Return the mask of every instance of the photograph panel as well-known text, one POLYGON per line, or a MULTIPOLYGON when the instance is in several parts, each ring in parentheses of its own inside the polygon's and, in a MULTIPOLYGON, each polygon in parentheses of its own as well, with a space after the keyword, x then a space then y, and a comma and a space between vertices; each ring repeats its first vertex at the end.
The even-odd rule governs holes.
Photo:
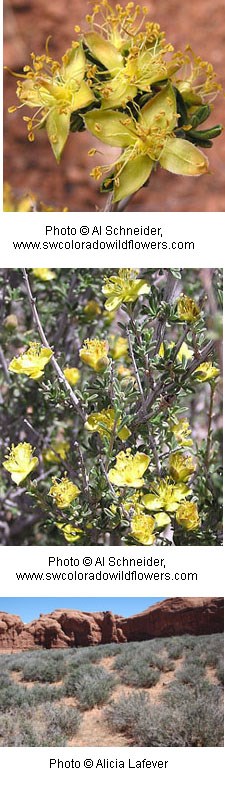
POLYGON ((222 349, 222 269, 160 269, 156 268, 130 269, 37 268, 28 270, 16 268, 1 270, 2 312, 1 355, 0 360, 2 384, 1 419, 1 484, 2 490, 1 543, 7 545, 130 546, 214 546, 222 544, 222 349))
POLYGON ((177 0, 147 1, 143 8, 133 3, 100 0, 99 4, 70 0, 66 4, 61 0, 29 0, 25 3, 5 0, 5 191, 4 210, 9 211, 101 211, 208 212, 224 210, 224 144, 221 135, 224 118, 223 86, 224 20, 223 0, 215 0, 212 11, 210 0, 189 4, 188 8, 177 0))

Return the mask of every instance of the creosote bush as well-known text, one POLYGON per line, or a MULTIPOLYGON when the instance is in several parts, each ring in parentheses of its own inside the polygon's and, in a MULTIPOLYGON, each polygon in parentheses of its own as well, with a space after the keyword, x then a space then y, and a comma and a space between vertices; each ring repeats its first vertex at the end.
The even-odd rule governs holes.
POLYGON ((222 269, 62 269, 36 268, 31 270, 3 269, 1 273, 2 319, 0 356, 2 392, 1 413, 1 513, 0 534, 2 544, 66 544, 70 546, 123 544, 140 546, 219 545, 221 541, 222 474, 220 361, 222 285, 222 269))
MULTIPOLYGON (((101 191, 109 194, 108 210, 115 206, 123 210, 123 202, 148 182, 151 175, 159 166, 176 175, 199 176, 209 172, 209 161, 203 150, 211 147, 213 139, 222 132, 220 124, 201 129, 202 124, 210 117, 215 99, 222 90, 212 65, 194 53, 189 45, 182 51, 175 51, 172 43, 168 42, 158 23, 148 19, 148 9, 132 3, 113 6, 106 0, 101 0, 98 4, 94 3, 81 28, 75 23, 75 37, 59 63, 50 52, 49 36, 46 42, 45 54, 31 54, 31 62, 25 65, 21 74, 14 74, 19 78, 16 91, 19 104, 9 107, 10 114, 22 107, 30 143, 41 132, 46 131, 55 159, 59 162, 70 133, 90 132, 91 138, 90 158, 97 157, 89 175, 97 181, 101 180, 101 191), (101 143, 120 150, 114 163, 101 163, 101 143)), ((33 199, 24 195, 23 202, 33 199)), ((9 187, 8 203, 12 198, 9 187)), ((40 210, 52 209, 41 205, 40 210)))

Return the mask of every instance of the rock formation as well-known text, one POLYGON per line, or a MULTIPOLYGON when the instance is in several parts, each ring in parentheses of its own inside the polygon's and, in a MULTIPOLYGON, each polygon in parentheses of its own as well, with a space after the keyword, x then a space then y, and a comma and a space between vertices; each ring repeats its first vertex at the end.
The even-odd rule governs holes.
POLYGON ((148 639, 187 634, 197 635, 223 632, 223 598, 186 598, 179 597, 165 600, 150 607, 139 614, 126 618, 115 615, 109 611, 94 613, 81 612, 77 610, 59 609, 47 615, 41 614, 39 619, 26 624, 16 615, 0 612, 0 650, 28 650, 38 648, 61 648, 89 646, 114 642, 141 641, 148 639))

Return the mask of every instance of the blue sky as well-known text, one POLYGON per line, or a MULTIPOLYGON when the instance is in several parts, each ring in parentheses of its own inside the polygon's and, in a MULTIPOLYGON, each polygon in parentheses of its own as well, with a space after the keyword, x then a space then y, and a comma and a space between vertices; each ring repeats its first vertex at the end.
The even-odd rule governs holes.
POLYGON ((9 597, 7 598, 0 598, 0 610, 9 613, 19 615, 25 623, 29 622, 34 619, 38 618, 41 613, 45 614, 61 608, 68 609, 77 609, 86 612, 93 612, 110 610, 115 614, 119 614, 125 616, 129 616, 141 612, 148 607, 165 599, 164 597, 124 598, 99 597, 89 598, 83 597, 70 598, 64 597, 32 598, 26 598, 22 597, 18 598, 9 597))

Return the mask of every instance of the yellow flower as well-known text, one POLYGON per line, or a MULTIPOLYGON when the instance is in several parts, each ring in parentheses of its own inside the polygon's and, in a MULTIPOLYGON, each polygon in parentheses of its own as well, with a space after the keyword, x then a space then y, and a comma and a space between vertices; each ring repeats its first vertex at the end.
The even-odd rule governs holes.
POLYGON ((100 94, 102 110, 126 105, 140 91, 151 93, 151 86, 158 82, 167 80, 179 67, 184 58, 178 53, 173 55, 170 63, 165 60, 174 47, 166 43, 157 29, 158 39, 151 47, 143 38, 142 46, 135 45, 135 39, 133 34, 129 49, 122 52, 112 43, 104 38, 97 32, 90 32, 85 35, 85 42, 91 55, 104 65, 104 82, 101 78, 102 72, 96 66, 89 69, 89 74, 100 94))
POLYGON ((101 309, 98 303, 98 302, 93 299, 88 301, 84 308, 84 313, 86 317, 86 319, 92 321, 93 319, 101 314, 101 309))
POLYGON ((7 457, 5 462, 2 463, 4 467, 11 475, 12 480, 18 485, 35 469, 39 461, 37 457, 33 457, 33 450, 32 446, 28 443, 24 442, 23 444, 22 442, 15 446, 13 444, 7 457))
POLYGON ((192 323, 196 321, 199 317, 200 313, 200 309, 194 300, 185 295, 182 294, 178 300, 177 307, 177 313, 180 320, 192 323))
MULTIPOLYGON (((56 208, 52 206, 46 204, 41 201, 31 192, 20 195, 15 194, 9 183, 5 182, 3 189, 3 208, 4 212, 55 212, 56 208)), ((57 208, 57 211, 66 212, 69 210, 65 207, 61 209, 57 208)))
POLYGON ((67 441, 61 441, 57 440, 52 442, 52 446, 51 444, 47 449, 43 451, 43 456, 45 460, 46 461, 52 463, 60 463, 60 457, 63 461, 65 459, 68 453, 70 447, 70 443, 67 441))
POLYGON ((178 443, 179 444, 185 447, 188 447, 193 445, 193 440, 188 436, 191 435, 191 430, 189 422, 185 418, 181 418, 174 424, 170 426, 171 431, 174 435, 178 443))
POLYGON ((178 525, 188 530, 195 530, 199 528, 201 522, 199 517, 198 510, 196 503, 192 502, 185 502, 179 506, 176 512, 176 518, 178 525))
POLYGON ((117 310, 116 310, 109 312, 106 310, 104 310, 102 315, 104 319, 105 325, 110 326, 116 317, 117 313, 117 310))
POLYGON ((118 360, 122 357, 126 356, 128 352, 128 343, 127 339, 121 336, 117 336, 113 334, 112 333, 109 337, 110 349, 110 353, 113 360, 118 360))
POLYGON ((139 488, 143 486, 144 482, 143 476, 150 462, 150 458, 146 454, 138 452, 132 456, 131 449, 127 449, 125 452, 121 452, 117 455, 115 467, 109 471, 108 476, 111 483, 121 487, 125 486, 139 488))
POLYGON ((136 278, 137 274, 137 270, 128 268, 126 269, 119 269, 119 275, 110 277, 105 279, 105 284, 102 289, 103 292, 107 297, 105 305, 106 310, 112 311, 118 308, 123 303, 134 303, 140 295, 149 293, 150 288, 145 280, 136 278))
POLYGON ((136 516, 140 515, 145 513, 144 506, 142 500, 141 494, 140 492, 136 492, 132 494, 127 498, 126 499, 123 504, 126 511, 129 512, 132 508, 133 515, 136 516))
POLYGON ((154 529, 155 523, 153 517, 145 514, 139 514, 132 517, 131 530, 131 535, 139 542, 144 545, 152 545, 155 540, 154 529))
POLYGON ((33 268, 32 271, 33 275, 37 278, 43 281, 48 281, 52 280, 56 278, 56 275, 52 269, 48 268, 33 268))
POLYGON ((80 540, 81 535, 83 535, 83 531, 79 528, 74 527, 72 524, 65 524, 61 522, 56 522, 55 524, 57 528, 61 531, 64 536, 66 541, 69 543, 75 543, 75 542, 80 540))
MULTIPOLYGON (((86 65, 85 55, 82 46, 77 42, 73 42, 71 47, 62 58, 62 65, 49 56, 48 45, 46 47, 46 54, 39 56, 31 55, 32 65, 25 66, 23 74, 15 75, 20 77, 17 89, 17 95, 20 100, 20 104, 18 108, 26 106, 35 110, 33 117, 23 117, 27 124, 29 141, 33 142, 35 130, 45 126, 50 144, 57 161, 59 161, 69 134, 71 113, 87 106, 93 101, 94 97, 90 88, 84 80, 86 65)), ((9 107, 10 112, 16 111, 17 107, 9 107)))
POLYGON ((104 173, 107 177, 107 181, 113 184, 113 201, 118 202, 139 190, 149 178, 157 163, 162 167, 172 173, 190 176, 202 175, 208 171, 208 160, 200 150, 190 142, 175 135, 175 130, 177 126, 177 107, 175 93, 170 83, 149 100, 139 112, 138 117, 129 116, 120 111, 98 109, 92 110, 85 115, 85 122, 89 131, 104 143, 114 147, 122 148, 122 153, 114 164, 114 172, 109 174, 112 166, 98 167, 98 178, 104 173))
POLYGON ((143 502, 146 508, 151 511, 158 511, 162 509, 169 512, 175 512, 182 500, 191 493, 186 484, 180 483, 175 484, 170 482, 169 479, 164 479, 160 481, 152 484, 152 493, 143 496, 143 502))
POLYGON ((164 529, 171 521, 171 519, 169 515, 164 512, 159 512, 154 514, 155 526, 155 528, 160 529, 164 529))
POLYGON ((16 196, 12 188, 9 183, 5 182, 3 188, 3 212, 32 212, 35 200, 33 194, 25 194, 19 197, 16 196))
POLYGON ((182 481, 186 482, 189 478, 194 472, 196 468, 196 464, 194 463, 193 458, 189 455, 185 455, 180 452, 177 452, 170 455, 169 468, 170 475, 173 479, 173 480, 177 482, 182 481))
POLYGON ((118 375, 119 377, 124 378, 130 378, 135 379, 132 375, 130 368, 126 367, 122 364, 120 364, 117 369, 118 375))
POLYGON ((109 438, 113 432, 115 428, 115 437, 118 436, 123 442, 129 437, 131 433, 129 429, 125 426, 120 430, 121 418, 116 421, 116 417, 115 410, 110 407, 99 412, 90 414, 87 419, 85 424, 85 428, 92 432, 96 431, 101 435, 109 438), (116 429, 115 427, 116 422, 116 429))
POLYGON ((4 319, 3 324, 6 330, 12 332, 16 330, 18 326, 18 320, 15 314, 10 314, 4 319))
POLYGON ((78 382, 80 378, 80 371, 75 367, 65 367, 63 370, 64 375, 69 383, 71 384, 69 385, 76 385, 78 382))
MULTIPOLYGON (((92 14, 86 15, 86 20, 91 26, 91 30, 97 30, 101 29, 104 36, 102 40, 102 46, 109 42, 112 46, 112 50, 122 51, 126 50, 134 43, 144 46, 150 46, 148 45, 161 39, 160 26, 154 22, 146 21, 144 25, 145 17, 148 13, 148 9, 135 4, 134 2, 129 2, 123 6, 118 3, 112 6, 108 0, 101 0, 94 5, 92 14), (97 16, 97 22, 94 20, 97 16)), ((101 60, 102 54, 98 53, 98 59, 101 60)), ((109 63, 110 67, 112 67, 112 63, 109 63)))
POLYGON ((49 492, 49 494, 53 497, 57 507, 61 509, 69 507, 71 503, 75 500, 80 493, 79 488, 65 476, 63 479, 59 480, 57 478, 53 478, 53 482, 49 492))
POLYGON ((50 349, 43 347, 37 342, 32 342, 29 348, 26 352, 15 358, 13 358, 9 365, 9 370, 17 374, 24 374, 32 379, 36 380, 43 376, 43 372, 44 368, 51 358, 53 353, 50 349))
POLYGON ((195 379, 199 382, 205 382, 214 379, 218 377, 220 373, 218 369, 214 365, 213 367, 212 362, 207 362, 200 364, 200 366, 196 368, 195 373, 194 371, 195 379))
MULTIPOLYGON (((182 363, 184 358, 187 360, 191 359, 193 356, 193 349, 189 348, 186 342, 183 342, 178 353, 177 352, 176 359, 181 363, 182 363)), ((158 355, 163 358, 165 354, 164 343, 161 343, 158 355)), ((168 344, 168 347, 172 349, 175 345, 175 341, 174 343, 173 341, 168 344)))
POLYGON ((86 339, 83 346, 80 351, 80 357, 83 362, 89 366, 95 371, 100 372, 104 371, 107 367, 109 363, 108 355, 108 343, 104 340, 102 341, 98 339, 86 339))
POLYGON ((204 103, 208 104, 214 101, 217 95, 222 89, 222 85, 218 84, 217 77, 212 65, 195 54, 189 45, 185 52, 183 62, 183 72, 175 82, 178 89, 187 105, 195 107, 204 103))

